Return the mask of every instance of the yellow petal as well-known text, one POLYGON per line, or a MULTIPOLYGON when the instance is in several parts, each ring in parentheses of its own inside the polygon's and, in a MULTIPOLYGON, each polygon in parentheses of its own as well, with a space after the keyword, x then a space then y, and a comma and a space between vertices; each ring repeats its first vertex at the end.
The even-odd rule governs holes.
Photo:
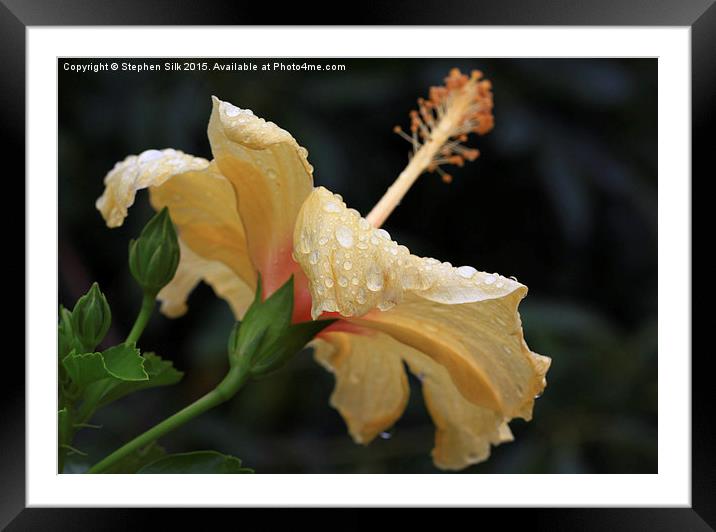
POLYGON ((501 415, 492 410, 475 405, 465 399, 455 386, 447 370, 429 357, 412 349, 403 349, 402 353, 412 372, 421 380, 423 395, 427 408, 436 426, 435 446, 432 452, 435 465, 441 469, 457 470, 485 460, 490 456, 491 445, 496 445, 513 439, 510 430, 501 415))
POLYGON ((386 335, 369 331, 363 334, 357 334, 345 332, 326 332, 312 344, 316 349, 314 358, 335 375, 336 383, 331 399, 331 405, 338 410, 347 423, 351 435, 357 443, 367 444, 377 435, 391 427, 403 413, 409 397, 409 389, 405 372, 400 355, 406 348, 386 335))
POLYGON ((295 256, 310 281, 312 300, 312 314, 315 319, 323 312, 338 312, 344 316, 360 316, 375 308, 386 311, 399 303, 410 293, 432 301, 451 304, 499 298, 526 287, 515 281, 495 274, 480 272, 470 267, 453 268, 449 263, 443 263, 431 258, 422 258, 410 254, 409 250, 393 241, 385 230, 375 229, 353 209, 347 209, 341 198, 322 187, 317 187, 305 201, 297 220, 294 234, 295 256))
POLYGON ((406 407, 409 392, 402 361, 407 362, 412 372, 420 379, 427 408, 436 426, 435 445, 432 454, 437 468, 456 470, 487 459, 492 445, 512 440, 512 435, 502 416, 491 410, 474 405, 463 397, 453 383, 447 370, 427 356, 381 333, 368 331, 357 334, 348 332, 328 332, 313 342, 316 360, 335 374, 336 384, 330 402, 344 418, 356 443, 368 443, 378 434, 394 425, 406 407))
POLYGON ((386 312, 374 312, 361 318, 353 318, 352 322, 383 331, 397 340, 426 354, 446 369, 461 394, 473 404, 494 410, 507 419, 518 417, 530 420, 535 396, 541 394, 546 384, 545 377, 551 359, 531 352, 524 341, 519 313, 517 307, 525 291, 517 290, 509 295, 496 299, 451 305, 438 303, 413 295, 408 296, 398 305, 386 312))
POLYGON ((209 261, 218 261, 226 265, 250 287, 255 287, 256 275, 249 257, 243 226, 237 210, 235 197, 232 186, 218 171, 216 164, 213 160, 208 167, 201 170, 185 172, 174 176, 159 186, 153 186, 150 190, 151 202, 156 211, 168 206, 172 220, 182 239, 193 251, 209 261))
POLYGON ((127 215, 128 208, 134 203, 136 192, 147 187, 160 185, 174 175, 191 170, 198 170, 208 166, 208 161, 202 158, 195 157, 173 149, 160 150, 148 150, 138 155, 129 156, 117 164, 104 178, 105 190, 101 197, 97 200, 96 205, 109 227, 120 227, 127 215))
POLYGON ((274 124, 257 117, 249 110, 240 109, 226 102, 213 98, 213 108, 208 130, 212 151, 220 171, 233 185, 237 199, 239 213, 245 229, 251 258, 265 280, 281 285, 291 273, 286 269, 293 266, 290 257, 294 222, 301 205, 312 189, 313 183, 311 166, 307 160, 307 153, 288 132, 274 124))
POLYGON ((360 326, 375 328, 429 356, 446 369, 461 394, 473 404, 494 410, 507 419, 518 416, 529 419, 535 395, 542 391, 549 360, 531 352, 524 341, 517 306, 528 290, 515 280, 465 267, 453 268, 450 264, 411 255, 405 247, 393 242, 385 231, 374 229, 354 211, 347 209, 339 197, 320 187, 307 199, 298 217, 294 235, 295 256, 309 280, 314 318, 323 312, 338 312, 360 326))
POLYGON ((223 263, 206 259, 193 252, 180 238, 181 259, 176 273, 172 281, 159 292, 157 298, 161 303, 160 309, 162 313, 171 318, 179 317, 188 311, 186 301, 190 293, 202 279, 212 287, 217 295, 228 302, 236 318, 241 319, 254 298, 253 289, 245 282, 231 269, 223 263))

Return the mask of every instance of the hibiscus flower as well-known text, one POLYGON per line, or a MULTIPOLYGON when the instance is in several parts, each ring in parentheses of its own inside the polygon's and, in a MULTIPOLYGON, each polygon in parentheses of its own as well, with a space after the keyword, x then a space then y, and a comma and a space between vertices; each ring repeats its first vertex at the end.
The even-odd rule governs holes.
POLYGON ((187 297, 200 280, 210 284, 240 320, 254 297, 259 272, 265 297, 294 277, 294 323, 309 319, 340 318, 312 341, 316 359, 335 375, 336 385, 330 400, 345 420, 353 440, 366 444, 395 424, 407 405, 409 390, 406 368, 420 379, 424 400, 437 429, 432 457, 438 468, 459 469, 488 458, 491 446, 513 439, 507 423, 515 417, 531 419, 534 400, 543 390, 550 359, 531 352, 524 340, 518 306, 528 289, 514 279, 411 254, 380 227, 415 180, 425 171, 436 171, 448 182, 451 178, 441 167, 447 164, 460 165, 479 156, 477 151, 463 146, 469 132, 484 133, 492 128, 492 96, 489 83, 477 72, 469 78, 453 70, 442 87, 436 87, 411 115, 410 134, 395 129, 414 146, 411 162, 366 219, 347 207, 340 196, 314 184, 308 153, 287 131, 227 102, 214 98, 208 133, 213 157, 211 161, 171 149, 146 151, 117 163, 105 178, 106 189, 96 204, 110 228, 121 225, 137 191, 148 187, 152 206, 158 210, 167 206, 180 238, 181 258, 175 278, 157 295, 163 314, 175 318, 187 311, 187 297))

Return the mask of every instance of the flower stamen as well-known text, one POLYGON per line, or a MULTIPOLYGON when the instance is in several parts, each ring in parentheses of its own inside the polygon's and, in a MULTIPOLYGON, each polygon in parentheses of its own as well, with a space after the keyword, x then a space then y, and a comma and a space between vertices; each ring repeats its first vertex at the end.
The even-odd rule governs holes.
POLYGON ((408 164, 367 217, 368 221, 376 228, 381 226, 420 175, 426 172, 437 173, 446 184, 452 182, 452 176, 444 171, 440 166, 451 165, 461 167, 468 161, 473 161, 480 156, 479 150, 463 146, 471 132, 483 136, 494 126, 492 85, 489 80, 482 79, 482 72, 474 70, 469 77, 454 67, 445 79, 445 86, 430 87, 428 99, 418 98, 418 109, 409 113, 410 121, 409 134, 399 126, 395 126, 393 131, 412 145, 408 164))

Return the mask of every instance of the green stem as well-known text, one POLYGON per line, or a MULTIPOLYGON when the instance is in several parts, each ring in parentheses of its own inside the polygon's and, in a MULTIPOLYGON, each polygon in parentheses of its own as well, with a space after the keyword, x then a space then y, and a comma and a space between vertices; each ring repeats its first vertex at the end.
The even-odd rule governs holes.
POLYGON ((62 407, 65 411, 64 416, 60 416, 58 411, 58 473, 63 473, 69 444, 72 442, 74 435, 74 429, 72 426, 72 413, 69 407, 62 407))
POLYGON ((145 292, 144 294, 140 311, 130 332, 125 342, 128 344, 136 343, 144 330, 150 318, 154 308, 156 294, 152 294, 145 292))
POLYGON ((246 369, 235 365, 229 371, 226 376, 217 387, 190 405, 171 416, 126 444, 90 468, 87 473, 102 473, 127 455, 151 443, 171 431, 181 426, 194 418, 226 401, 235 395, 247 380, 249 373, 246 369))

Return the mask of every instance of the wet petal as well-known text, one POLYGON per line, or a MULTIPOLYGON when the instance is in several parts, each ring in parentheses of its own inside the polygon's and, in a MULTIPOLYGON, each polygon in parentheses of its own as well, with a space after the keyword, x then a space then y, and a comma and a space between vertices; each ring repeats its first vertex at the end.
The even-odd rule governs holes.
POLYGON ((429 357, 412 349, 403 350, 403 355, 411 370, 421 381, 424 401, 436 427, 435 444, 432 454, 435 465, 441 469, 457 470, 485 460, 490 456, 490 447, 513 439, 509 428, 500 414, 492 410, 478 406, 466 400, 453 383, 447 370, 429 357))
POLYGON ((138 155, 132 155, 117 163, 104 179, 105 190, 101 197, 97 200, 96 205, 109 227, 120 227, 127 215, 127 210, 134 202, 136 192, 147 187, 160 185, 173 176, 191 170, 197 170, 207 167, 209 163, 206 159, 195 157, 173 149, 148 150, 138 155))
POLYGON ((354 210, 346 208, 340 197, 319 186, 305 201, 297 219, 294 235, 295 257, 309 279, 313 303, 312 314, 314 318, 324 312, 338 312, 344 316, 360 316, 375 308, 386 311, 399 303, 410 293, 432 301, 451 304, 478 301, 502 297, 524 287, 514 280, 468 267, 453 268, 449 263, 441 263, 435 259, 412 256, 407 248, 393 241, 385 230, 375 229, 354 210))
POLYGON ((397 340, 426 354, 447 370, 460 393, 473 404, 494 410, 507 419, 518 417, 530 420, 535 396, 541 394, 546 384, 545 375, 551 360, 531 352, 524 341, 517 305, 525 293, 524 289, 496 299, 450 305, 438 303, 413 295, 408 296, 401 304, 386 312, 373 312, 361 318, 353 318, 351 322, 383 331, 397 340))
POLYGON ((294 235, 295 256, 309 280, 314 318, 324 312, 337 312, 359 325, 381 330, 400 342, 426 354, 446 369, 459 392, 473 404, 491 409, 507 419, 518 416, 530 419, 534 398, 544 388, 549 359, 532 353, 524 342, 519 314, 516 308, 528 289, 515 280, 465 267, 453 268, 450 264, 411 255, 405 247, 393 242, 385 231, 374 229, 354 211, 348 210, 339 197, 319 187, 307 199, 298 217, 294 235))
POLYGON ((331 399, 331 405, 339 411, 347 424, 351 435, 357 443, 368 443, 382 432, 390 428, 403 413, 409 397, 409 388, 403 364, 400 356, 407 348, 386 335, 370 331, 360 334, 341 332, 326 332, 311 344, 316 348, 315 357, 320 363, 335 375, 336 383, 331 399))
POLYGON ((436 427, 435 444, 432 454, 436 466, 445 469, 456 470, 487 459, 492 445, 512 440, 512 435, 502 416, 492 410, 474 405, 463 397, 454 384, 446 369, 426 355, 397 341, 384 333, 364 331, 359 334, 344 332, 327 332, 312 344, 316 349, 315 358, 336 376, 336 385, 330 402, 343 416, 355 441, 367 444, 377 435, 393 426, 404 410, 409 392, 402 361, 407 363, 411 371, 421 381, 424 401, 436 427))
POLYGON ((217 261, 226 265, 250 287, 255 287, 256 277, 254 268, 249 257, 243 226, 238 214, 235 197, 232 186, 218 171, 216 163, 212 161, 208 167, 201 170, 185 172, 174 176, 159 186, 153 186, 150 190, 151 202, 156 211, 166 206, 182 240, 196 253, 209 261, 217 261))
POLYGON ((294 222, 301 205, 312 189, 313 183, 311 166, 307 160, 307 153, 288 132, 274 124, 257 117, 249 110, 241 109, 213 97, 213 109, 208 130, 212 151, 220 171, 232 184, 236 194, 240 216, 246 232, 249 251, 254 264, 268 282, 280 285, 287 279, 295 265, 290 257, 294 222))
POLYGON ((202 280, 211 286, 217 295, 228 302, 236 318, 241 319, 254 298, 253 289, 231 269, 221 262, 208 260, 193 252, 180 238, 181 258, 176 274, 171 282, 160 291, 157 297, 161 304, 160 309, 162 313, 171 318, 176 318, 186 313, 187 309, 186 301, 190 293, 196 286, 202 280))

